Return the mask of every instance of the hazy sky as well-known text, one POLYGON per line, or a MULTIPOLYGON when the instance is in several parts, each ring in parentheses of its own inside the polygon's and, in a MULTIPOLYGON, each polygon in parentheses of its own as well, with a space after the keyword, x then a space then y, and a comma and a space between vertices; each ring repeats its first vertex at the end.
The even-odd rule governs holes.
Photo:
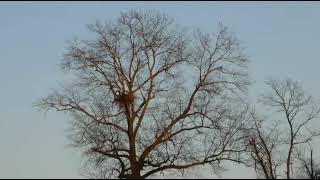
MULTIPOLYGON (((78 152, 68 147, 68 141, 66 137, 67 119, 65 115, 55 112, 49 112, 45 115, 31 105, 38 99, 45 96, 68 79, 60 70, 58 65, 68 45, 67 41, 72 39, 76 34, 80 39, 88 34, 86 24, 91 23, 98 19, 103 20, 113 18, 119 15, 120 11, 126 11, 130 9, 157 9, 175 18, 175 22, 183 26, 198 28, 208 32, 214 32, 219 21, 230 27, 240 40, 250 58, 250 75, 255 82, 250 89, 250 97, 254 98, 264 91, 263 82, 269 77, 290 77, 300 81, 308 92, 320 98, 319 70, 320 64, 319 54, 320 50, 320 2, 314 2, 92 2, 0 2, 0 8, 0 148, 0 178, 79 178, 83 160, 78 152)), ((235 166, 230 166, 234 169, 222 177, 254 177, 252 170, 240 169, 235 166)))

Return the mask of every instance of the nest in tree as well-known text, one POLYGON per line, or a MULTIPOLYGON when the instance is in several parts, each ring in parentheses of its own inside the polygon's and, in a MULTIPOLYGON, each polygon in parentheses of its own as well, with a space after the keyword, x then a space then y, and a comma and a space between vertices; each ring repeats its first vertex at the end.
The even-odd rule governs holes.
POLYGON ((115 98, 115 102, 118 106, 121 109, 127 107, 133 103, 135 97, 134 96, 132 92, 131 93, 127 93, 125 92, 121 93, 118 91, 117 91, 118 93, 115 98))

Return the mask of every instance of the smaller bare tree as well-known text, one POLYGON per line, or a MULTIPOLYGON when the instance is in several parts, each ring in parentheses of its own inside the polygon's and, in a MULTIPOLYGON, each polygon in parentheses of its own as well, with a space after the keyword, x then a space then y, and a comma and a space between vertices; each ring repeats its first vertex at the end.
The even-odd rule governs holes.
POLYGON ((276 179, 278 175, 278 168, 283 161, 277 156, 279 151, 280 141, 280 134, 278 130, 277 132, 278 123, 277 123, 269 129, 263 128, 263 119, 260 118, 255 111, 249 112, 249 117, 252 123, 253 123, 252 128, 249 132, 250 132, 248 136, 247 144, 250 155, 253 162, 249 165, 253 166, 258 176, 264 177, 266 179, 276 179))
POLYGON ((313 137, 320 135, 319 129, 316 129, 313 123, 319 116, 320 110, 312 97, 304 93, 304 91, 299 83, 290 79, 284 80, 270 80, 265 83, 271 88, 271 93, 263 95, 260 101, 266 110, 272 112, 272 116, 260 118, 255 111, 250 113, 250 118, 252 123, 249 127, 247 144, 251 158, 251 164, 255 169, 258 176, 268 179, 275 179, 278 177, 285 177, 289 179, 293 177, 293 166, 297 167, 299 163, 297 156, 302 146, 311 141, 313 137), (285 176, 280 176, 280 172, 284 170, 285 172, 285 176), (282 159, 283 155, 286 155, 285 159, 282 159), (271 122, 275 122, 272 126, 271 122))
POLYGON ((319 117, 320 109, 316 105, 313 98, 310 96, 305 94, 304 91, 299 83, 290 79, 284 80, 269 80, 266 84, 272 89, 271 93, 263 96, 261 101, 263 104, 276 110, 276 112, 280 112, 282 116, 286 122, 288 129, 288 133, 285 131, 285 140, 288 145, 286 152, 287 156, 286 161, 286 178, 290 179, 292 175, 293 154, 296 147, 311 141, 313 137, 320 135, 319 130, 310 127, 313 121, 319 117))
POLYGON ((313 151, 311 148, 310 153, 310 157, 308 158, 303 157, 305 156, 299 155, 300 165, 299 170, 300 168, 300 174, 299 178, 308 179, 320 179, 320 163, 315 162, 313 155, 313 151))

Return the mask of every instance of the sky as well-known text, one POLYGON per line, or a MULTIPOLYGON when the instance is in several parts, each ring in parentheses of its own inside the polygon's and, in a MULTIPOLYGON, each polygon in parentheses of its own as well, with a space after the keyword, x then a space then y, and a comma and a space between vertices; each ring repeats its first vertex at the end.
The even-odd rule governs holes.
MULTIPOLYGON (((122 12, 133 9, 154 9, 165 13, 174 18, 175 22, 185 27, 198 28, 207 32, 214 32, 217 27, 217 22, 221 22, 229 27, 231 31, 235 33, 250 58, 249 71, 254 83, 250 86, 249 93, 250 99, 255 100, 265 89, 264 82, 270 77, 282 78, 289 77, 299 81, 308 92, 316 97, 320 97, 319 71, 320 63, 319 55, 320 29, 320 2, 315 2, 0 2, 0 9, 0 148, 0 178, 81 178, 81 170, 84 160, 79 152, 69 147, 67 137, 68 119, 66 115, 56 112, 44 113, 32 105, 37 99, 44 97, 71 78, 60 70, 58 65, 68 46, 68 41, 76 36, 83 40, 88 34, 86 25, 92 23, 97 19, 102 20, 108 20, 116 17, 122 12)), ((221 177, 254 178, 253 170, 229 164, 230 170, 221 177)), ((207 172, 199 173, 205 178, 214 177, 207 172)))

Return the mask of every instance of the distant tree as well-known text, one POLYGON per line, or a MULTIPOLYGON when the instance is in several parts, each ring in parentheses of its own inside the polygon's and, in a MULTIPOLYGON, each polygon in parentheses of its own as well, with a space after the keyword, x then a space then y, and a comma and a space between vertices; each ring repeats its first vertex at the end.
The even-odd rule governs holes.
POLYGON ((320 179, 320 163, 315 161, 313 155, 313 151, 311 148, 310 152, 310 156, 309 158, 305 158, 300 155, 299 159, 300 161, 300 166, 298 171, 299 173, 299 178, 308 179, 320 179))
MULTIPOLYGON (((301 86, 298 82, 288 79, 286 80, 270 80, 266 83, 271 89, 271 93, 262 96, 261 101, 266 107, 271 107, 270 111, 280 112, 281 118, 270 131, 266 131, 266 126, 261 127, 261 122, 253 124, 253 129, 255 130, 251 135, 251 139, 248 140, 248 145, 251 149, 253 161, 260 166, 259 172, 263 174, 267 178, 276 178, 277 170, 276 168, 281 166, 282 159, 278 157, 276 160, 276 154, 284 155, 286 156, 286 160, 282 162, 286 165, 284 166, 286 177, 288 179, 292 178, 292 166, 296 163, 294 154, 304 144, 311 141, 313 137, 320 136, 320 130, 311 126, 313 121, 319 118, 320 110, 312 97, 305 94, 301 86), (274 152, 274 149, 277 149, 277 153, 274 152)), ((266 122, 266 119, 263 119, 262 122, 266 122)))
POLYGON ((279 156, 279 148, 281 144, 279 144, 280 140, 280 134, 277 130, 277 124, 273 127, 269 129, 263 126, 266 121, 261 120, 255 112, 251 112, 249 117, 252 121, 253 125, 249 135, 248 136, 248 151, 252 159, 253 163, 247 163, 252 166, 253 166, 258 176, 267 179, 276 179, 278 176, 278 168, 283 162, 279 156))
POLYGON ((243 145, 244 139, 241 132, 244 128, 246 107, 238 101, 248 87, 247 59, 234 36, 230 34, 225 26, 220 25, 217 33, 212 36, 208 34, 198 33, 193 36, 186 32, 181 31, 172 24, 172 19, 165 15, 155 12, 131 11, 123 14, 112 22, 91 24, 88 28, 97 35, 92 39, 84 41, 75 41, 68 50, 62 63, 62 69, 75 72, 76 80, 62 91, 53 93, 36 104, 46 110, 53 109, 66 112, 73 117, 72 132, 72 138, 74 146, 85 150, 88 160, 89 169, 94 169, 89 175, 102 178, 110 177, 127 178, 146 178, 159 172, 177 170, 181 172, 196 166, 210 164, 214 169, 222 160, 241 162, 240 155, 246 149, 243 145))

